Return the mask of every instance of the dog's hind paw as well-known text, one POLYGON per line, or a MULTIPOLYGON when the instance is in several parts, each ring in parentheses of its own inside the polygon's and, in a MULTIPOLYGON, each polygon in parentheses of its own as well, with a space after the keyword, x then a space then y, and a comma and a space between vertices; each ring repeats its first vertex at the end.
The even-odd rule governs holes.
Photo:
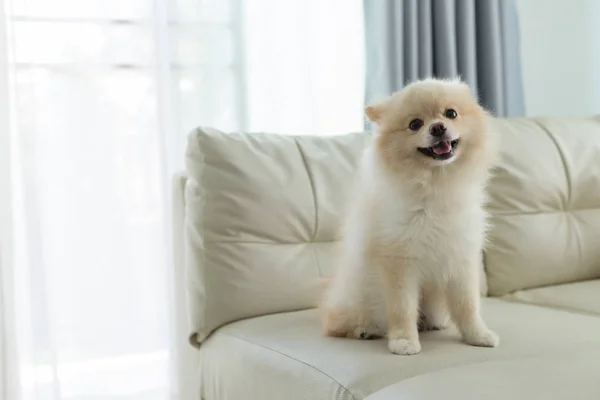
POLYGON ((483 330, 481 331, 473 332, 469 334, 464 336, 464 342, 468 344, 473 346, 486 347, 497 347, 499 344, 499 336, 494 332, 490 330, 483 330))
POLYGON ((350 336, 357 339, 366 340, 370 340, 379 338, 383 337, 385 333, 378 326, 373 324, 374 325, 358 326, 350 336))

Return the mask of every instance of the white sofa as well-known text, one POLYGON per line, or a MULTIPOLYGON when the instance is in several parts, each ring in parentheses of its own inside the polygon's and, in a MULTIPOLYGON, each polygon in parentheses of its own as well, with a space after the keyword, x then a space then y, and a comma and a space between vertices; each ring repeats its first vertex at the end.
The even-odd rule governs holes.
POLYGON ((500 136, 501 160, 489 187, 491 222, 490 244, 484 253, 485 275, 482 287, 484 318, 501 337, 500 347, 491 349, 463 345, 455 328, 422 334, 422 353, 409 357, 390 354, 384 340, 367 341, 322 337, 317 305, 320 278, 333 274, 339 227, 360 155, 371 136, 359 133, 332 137, 294 137, 264 134, 226 134, 210 129, 198 129, 189 136, 186 173, 175 182, 176 225, 184 228, 175 234, 176 257, 185 269, 191 344, 197 348, 197 399, 353 400, 358 399, 600 399, 600 118, 495 119, 494 126, 500 136))

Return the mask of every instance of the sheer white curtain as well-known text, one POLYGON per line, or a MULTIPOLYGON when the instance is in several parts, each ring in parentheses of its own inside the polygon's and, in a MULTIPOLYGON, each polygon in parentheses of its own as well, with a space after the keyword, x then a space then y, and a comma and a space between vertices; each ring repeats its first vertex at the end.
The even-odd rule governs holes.
POLYGON ((0 0, 0 302, 0 394, 2 400, 164 399, 187 398, 181 382, 192 382, 195 371, 187 370, 181 358, 186 338, 185 322, 177 317, 182 295, 174 281, 170 240, 170 176, 182 166, 185 136, 194 126, 203 125, 228 130, 266 131, 299 134, 333 134, 362 130, 363 74, 362 0, 0 0))

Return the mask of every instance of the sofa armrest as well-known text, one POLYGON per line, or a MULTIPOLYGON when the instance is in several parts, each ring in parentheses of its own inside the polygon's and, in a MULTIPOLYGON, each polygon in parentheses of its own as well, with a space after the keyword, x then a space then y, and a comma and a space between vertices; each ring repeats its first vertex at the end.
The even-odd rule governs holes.
POLYGON ((198 364, 199 360, 197 350, 189 345, 187 338, 191 329, 190 328, 186 295, 185 252, 184 234, 185 216, 185 189, 187 178, 185 173, 181 172, 174 175, 172 181, 172 196, 171 200, 172 214, 172 252, 174 269, 173 300, 175 304, 174 327, 176 358, 177 375, 180 397, 186 399, 194 399, 199 397, 198 364))

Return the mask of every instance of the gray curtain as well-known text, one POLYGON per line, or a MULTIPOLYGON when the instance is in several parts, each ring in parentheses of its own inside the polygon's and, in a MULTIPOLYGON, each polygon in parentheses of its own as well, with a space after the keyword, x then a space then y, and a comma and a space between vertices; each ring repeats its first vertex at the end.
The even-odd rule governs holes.
POLYGON ((460 76, 476 90, 483 105, 497 116, 517 116, 525 114, 521 72, 519 32, 515 0, 364 0, 367 62, 366 102, 391 94, 412 80, 428 77, 453 77, 460 76))

